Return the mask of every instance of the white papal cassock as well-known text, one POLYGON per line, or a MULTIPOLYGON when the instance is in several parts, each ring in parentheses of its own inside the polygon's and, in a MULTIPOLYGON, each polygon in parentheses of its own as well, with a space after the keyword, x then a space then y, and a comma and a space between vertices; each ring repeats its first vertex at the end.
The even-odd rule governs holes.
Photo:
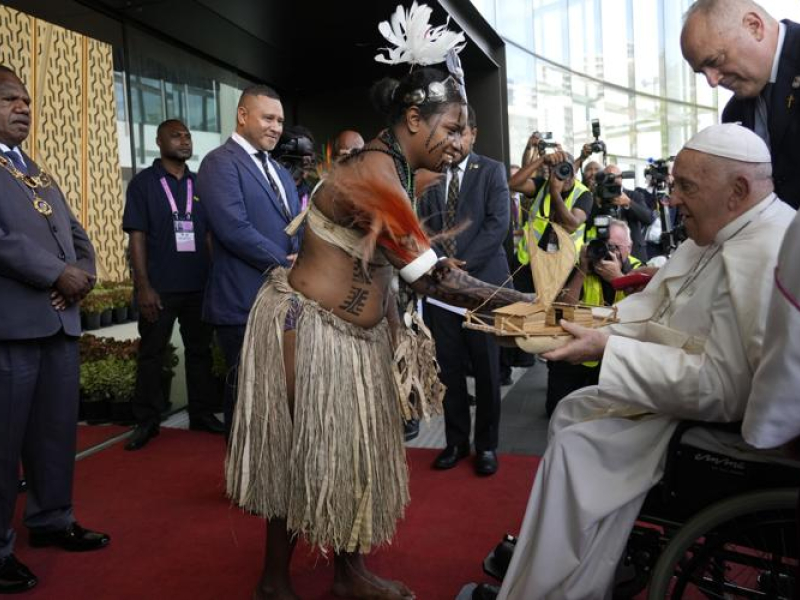
POLYGON ((500 600, 586 600, 606 597, 623 548, 648 490, 661 478, 667 442, 679 419, 734 421, 742 418, 756 368, 759 364, 774 267, 783 234, 795 213, 773 194, 723 228, 709 246, 701 247, 687 240, 641 293, 630 296, 619 304, 620 323, 611 327, 598 385, 577 391, 561 401, 551 421, 548 446, 535 479, 516 549, 499 596, 500 600))
POLYGON ((774 272, 774 284, 765 334, 763 357, 755 376, 743 426, 743 435, 746 441, 759 448, 772 448, 783 444, 800 435, 800 264, 800 213, 797 214, 787 231, 781 248, 777 267, 774 272))

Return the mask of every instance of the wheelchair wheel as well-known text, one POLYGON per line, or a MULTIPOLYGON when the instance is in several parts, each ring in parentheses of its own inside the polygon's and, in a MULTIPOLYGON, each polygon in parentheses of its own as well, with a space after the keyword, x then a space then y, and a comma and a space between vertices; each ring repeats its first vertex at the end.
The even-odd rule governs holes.
POLYGON ((797 520, 796 510, 799 491, 795 488, 766 490, 744 494, 714 504, 687 521, 669 542, 655 566, 649 586, 648 600, 688 598, 763 598, 792 600, 794 593, 798 567, 797 520))

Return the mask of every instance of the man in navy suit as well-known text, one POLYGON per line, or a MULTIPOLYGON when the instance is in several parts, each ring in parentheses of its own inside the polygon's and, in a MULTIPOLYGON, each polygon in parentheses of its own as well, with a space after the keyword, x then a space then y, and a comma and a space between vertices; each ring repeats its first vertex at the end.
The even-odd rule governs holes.
MULTIPOLYGON (((509 268, 503 244, 509 228, 510 214, 509 191, 503 164, 472 152, 477 133, 476 114, 469 106, 467 125, 462 133, 462 151, 441 183, 424 194, 420 202, 419 215, 432 234, 455 229, 457 235, 442 240, 434 247, 438 255, 448 257, 474 277, 498 286, 509 286, 509 268)), ((476 416, 474 440, 476 453, 475 470, 480 475, 493 475, 498 467, 496 452, 500 417, 500 355, 498 346, 488 334, 463 329, 463 311, 428 301, 425 306, 425 316, 435 340, 441 380, 447 388, 444 402, 446 437, 446 447, 433 463, 436 469, 450 469, 470 453, 470 414, 466 378, 466 365, 471 364, 475 380, 476 416)))
POLYGON ((752 0, 699 0, 688 10, 681 37, 682 53, 695 72, 702 73, 713 88, 719 85, 734 92, 734 96, 725 107, 722 117, 723 122, 739 122, 759 135, 771 149, 776 194, 795 209, 800 205, 800 146, 797 141, 800 137, 800 24, 786 20, 779 22, 752 0))
POLYGON ((0 64, 0 295, 0 498, 0 594, 22 592, 35 586, 38 579, 13 554, 15 534, 11 526, 17 495, 20 458, 29 484, 24 523, 29 530, 31 547, 56 546, 69 551, 95 550, 108 545, 109 536, 82 528, 73 516, 72 495, 79 394, 79 362, 78 341, 81 331, 78 302, 92 289, 95 279, 95 253, 87 235, 71 211, 56 183, 19 147, 28 136, 31 123, 30 97, 22 81, 8 68, 0 64))
POLYGON ((267 85, 255 85, 244 90, 238 103, 236 131, 222 146, 209 153, 202 162, 197 175, 198 194, 205 208, 212 243, 209 279, 205 289, 203 319, 215 326, 229 372, 224 411, 226 430, 229 431, 236 395, 236 370, 249 312, 256 295, 271 269, 277 266, 291 267, 299 247, 299 237, 287 235, 284 230, 300 209, 295 185, 290 174, 268 155, 280 139, 284 122, 283 108, 278 94, 267 85))

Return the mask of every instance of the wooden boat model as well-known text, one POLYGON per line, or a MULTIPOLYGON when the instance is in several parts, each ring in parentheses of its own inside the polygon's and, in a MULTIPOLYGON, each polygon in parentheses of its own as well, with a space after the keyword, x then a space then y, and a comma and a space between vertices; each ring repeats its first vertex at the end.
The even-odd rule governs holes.
POLYGON ((486 332, 499 337, 512 339, 517 346, 529 353, 543 353, 564 345, 573 337, 558 324, 562 319, 589 328, 598 327, 616 321, 616 308, 596 307, 583 304, 572 304, 556 301, 564 286, 576 262, 576 254, 573 241, 564 229, 558 225, 550 224, 557 237, 558 251, 548 252, 539 248, 531 230, 528 231, 527 242, 531 259, 530 264, 537 295, 535 302, 519 302, 494 310, 490 313, 482 313, 478 310, 466 312, 464 327, 486 332))

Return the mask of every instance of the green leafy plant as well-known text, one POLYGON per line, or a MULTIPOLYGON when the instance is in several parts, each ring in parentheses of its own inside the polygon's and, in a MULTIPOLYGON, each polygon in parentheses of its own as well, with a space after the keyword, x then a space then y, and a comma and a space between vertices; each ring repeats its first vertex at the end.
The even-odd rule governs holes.
POLYGON ((81 312, 88 313, 101 313, 105 310, 113 308, 112 292, 108 290, 95 288, 80 302, 81 312))

